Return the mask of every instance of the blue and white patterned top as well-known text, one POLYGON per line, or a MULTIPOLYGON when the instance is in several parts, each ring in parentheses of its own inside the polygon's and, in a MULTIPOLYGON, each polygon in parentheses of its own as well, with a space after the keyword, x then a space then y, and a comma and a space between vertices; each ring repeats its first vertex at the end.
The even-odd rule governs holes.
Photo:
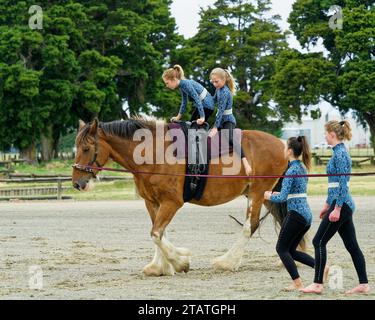
MULTIPOLYGON (((308 203, 306 197, 296 198, 287 199, 289 194, 306 194, 307 190, 308 177, 292 178, 287 177, 283 179, 281 193, 277 195, 272 195, 270 199, 273 202, 281 203, 282 202, 287 202, 287 210, 290 211, 292 210, 297 212, 304 217, 308 224, 310 225, 312 221, 312 213, 308 203)), ((300 160, 294 160, 289 163, 289 167, 285 175, 303 175, 307 174, 306 170, 303 166, 300 160)))
MULTIPOLYGON (((345 202, 352 210, 354 213, 355 205, 350 193, 348 184, 350 180, 350 176, 331 176, 327 178, 329 183, 339 183, 339 187, 328 188, 328 195, 327 202, 330 206, 336 199, 336 206, 342 207, 345 202)), ((351 173, 352 161, 348 152, 344 144, 339 142, 333 149, 333 155, 329 161, 327 165, 327 174, 336 174, 351 173)))
POLYGON ((214 102, 218 102, 218 111, 216 115, 216 118, 214 126, 219 129, 220 128, 221 128, 224 122, 231 122, 235 124, 236 126, 236 121, 234 116, 232 115, 234 114, 226 115, 223 114, 225 110, 229 110, 232 109, 233 103, 233 97, 231 92, 228 86, 226 85, 225 85, 221 88, 216 90, 214 97, 214 102))
POLYGON ((182 97, 182 102, 180 108, 179 114, 183 114, 186 109, 189 96, 193 99, 195 105, 198 109, 201 118, 204 118, 205 116, 203 108, 209 109, 210 110, 214 110, 214 103, 213 98, 209 92, 207 92, 207 96, 202 100, 200 98, 200 94, 206 89, 202 85, 195 81, 194 80, 182 79, 180 82, 179 86, 182 97))

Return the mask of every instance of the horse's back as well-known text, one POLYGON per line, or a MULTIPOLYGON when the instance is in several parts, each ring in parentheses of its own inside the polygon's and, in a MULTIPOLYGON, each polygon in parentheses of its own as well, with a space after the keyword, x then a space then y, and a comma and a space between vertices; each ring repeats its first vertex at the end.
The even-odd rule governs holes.
POLYGON ((258 148, 266 149, 272 151, 275 147, 277 153, 282 149, 283 149, 285 145, 284 144, 280 139, 269 133, 263 131, 257 130, 243 130, 242 133, 242 138, 245 142, 245 146, 247 141, 250 145, 251 146, 258 148), (271 150, 270 147, 274 147, 271 150))
POLYGON ((284 172, 287 165, 287 161, 284 154, 284 149, 285 145, 282 140, 269 133, 257 130, 242 130, 242 146, 246 155, 252 162, 258 174, 264 173, 275 174, 275 168, 277 172, 284 172))

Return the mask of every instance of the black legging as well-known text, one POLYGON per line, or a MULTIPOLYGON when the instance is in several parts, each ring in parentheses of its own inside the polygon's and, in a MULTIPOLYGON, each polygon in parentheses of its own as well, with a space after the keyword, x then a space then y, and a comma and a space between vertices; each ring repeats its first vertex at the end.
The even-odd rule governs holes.
POLYGON ((276 250, 280 258, 291 277, 293 281, 294 280, 300 277, 295 262, 296 261, 300 262, 310 267, 314 268, 315 264, 314 258, 307 254, 303 252, 296 250, 298 245, 310 227, 305 218, 298 213, 294 211, 289 211, 283 222, 278 239, 276 250))
POLYGON ((351 256, 361 284, 366 284, 368 281, 366 271, 365 259, 356 239, 356 235, 352 217, 353 212, 345 202, 342 207, 339 221, 335 222, 329 222, 329 214, 334 210, 336 201, 334 201, 322 220, 317 232, 313 240, 313 244, 315 249, 315 258, 316 262, 315 275, 314 283, 322 283, 324 270, 326 263, 326 245, 337 231, 341 237, 347 250, 351 256))
MULTIPOLYGON (((228 122, 224 122, 221 128, 222 129, 228 129, 229 131, 229 145, 233 147, 233 136, 235 127, 234 123, 227 121, 228 122)), ((244 152, 241 146, 241 159, 245 157, 244 152)))
MULTIPOLYGON (((195 107, 195 110, 194 110, 190 120, 191 122, 199 119, 200 117, 199 111, 198 108, 195 107)), ((206 109, 208 108, 203 108, 205 116, 205 122, 208 122, 208 118, 211 116, 214 111, 215 110, 206 109)))

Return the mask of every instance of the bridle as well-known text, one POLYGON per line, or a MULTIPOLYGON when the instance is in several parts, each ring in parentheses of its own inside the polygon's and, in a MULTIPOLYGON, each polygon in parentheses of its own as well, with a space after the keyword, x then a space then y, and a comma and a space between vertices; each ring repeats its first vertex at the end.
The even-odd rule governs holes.
POLYGON ((93 177, 95 179, 97 178, 96 173, 95 175, 94 169, 90 168, 94 165, 99 168, 102 168, 103 166, 99 164, 98 160, 97 162, 98 150, 98 136, 96 133, 95 138, 95 152, 93 158, 88 165, 75 164, 71 167, 76 170, 81 172, 90 173, 93 177))

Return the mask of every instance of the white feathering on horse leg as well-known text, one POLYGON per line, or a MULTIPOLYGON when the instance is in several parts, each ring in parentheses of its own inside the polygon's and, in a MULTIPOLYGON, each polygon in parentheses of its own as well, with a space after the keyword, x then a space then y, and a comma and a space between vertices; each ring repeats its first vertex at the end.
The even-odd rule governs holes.
POLYGON ((155 246, 155 254, 153 259, 152 262, 147 265, 143 268, 143 273, 148 276, 171 276, 175 274, 173 266, 172 266, 164 256, 160 250, 158 246, 155 246))
POLYGON ((241 263, 242 257, 244 253, 245 248, 250 238, 251 233, 250 224, 249 218, 245 223, 243 229, 239 238, 235 243, 230 250, 223 255, 212 260, 213 268, 217 270, 222 270, 233 271, 238 270, 241 263))
POLYGON ((153 240, 155 244, 159 247, 161 251, 170 264, 172 265, 176 272, 188 272, 190 265, 190 255, 182 255, 178 252, 191 253, 187 249, 181 248, 177 249, 172 243, 167 240, 165 236, 161 238, 153 235, 153 240))
POLYGON ((169 242, 174 248, 176 251, 178 255, 185 256, 191 256, 192 254, 190 250, 186 248, 182 247, 176 247, 168 241, 167 231, 165 229, 163 236, 163 238, 169 242))
POLYGON ((175 247, 168 239, 167 231, 165 229, 164 231, 163 238, 168 241, 171 244, 169 245, 173 246, 177 253, 181 256, 191 256, 191 251, 189 249, 181 247, 175 247))

